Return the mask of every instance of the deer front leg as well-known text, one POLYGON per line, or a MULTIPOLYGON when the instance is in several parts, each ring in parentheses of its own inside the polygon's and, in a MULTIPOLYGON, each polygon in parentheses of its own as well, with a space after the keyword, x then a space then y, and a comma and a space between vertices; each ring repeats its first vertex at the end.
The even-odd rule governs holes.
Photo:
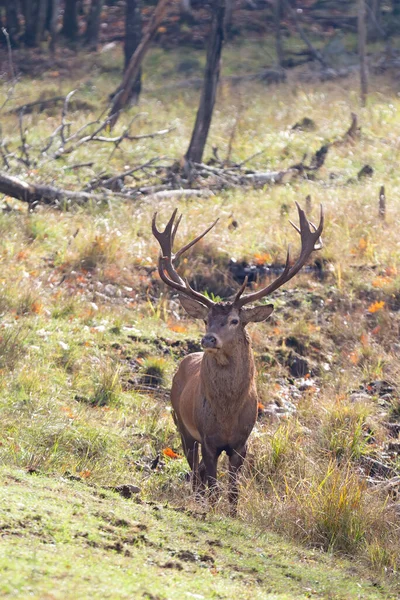
POLYGON ((217 475, 217 467, 218 457, 217 450, 203 440, 202 445, 202 460, 203 464, 204 464, 207 482, 210 494, 210 500, 213 505, 218 498, 217 475))
POLYGON ((193 449, 193 454, 192 477, 192 488, 194 493, 197 498, 199 498, 204 495, 205 489, 206 476, 204 463, 202 460, 199 465, 199 443, 195 442, 193 449))
POLYGON ((237 482, 238 474, 243 464, 246 455, 247 449, 246 445, 239 451, 235 450, 229 458, 229 494, 228 494, 230 505, 230 513, 232 517, 235 517, 237 513, 238 494, 238 487, 237 482))

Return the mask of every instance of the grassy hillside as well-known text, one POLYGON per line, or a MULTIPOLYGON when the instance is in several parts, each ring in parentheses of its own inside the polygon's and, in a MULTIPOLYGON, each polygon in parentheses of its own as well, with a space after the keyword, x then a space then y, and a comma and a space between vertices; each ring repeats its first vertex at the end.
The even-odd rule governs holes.
POLYGON ((338 599, 359 598, 375 600, 392 597, 390 587, 345 560, 340 560, 319 551, 308 550, 288 543, 272 533, 261 532, 238 521, 142 500, 126 500, 103 488, 62 478, 55 479, 40 475, 26 475, 24 471, 3 469, 1 473, 1 496, 0 525, 2 537, 0 547, 0 596, 10 598, 60 599, 85 598, 163 598, 174 599, 187 598, 300 599, 312 597, 338 599))
MULTIPOLYGON (((0 219, 0 408, 0 457, 2 472, 0 595, 12 598, 126 597, 173 598, 189 597, 292 598, 395 598, 399 593, 396 578, 400 557, 398 497, 400 406, 399 334, 400 284, 398 134, 400 101, 391 81, 375 78, 366 109, 359 109, 356 80, 307 84, 296 72, 289 83, 272 88, 255 83, 221 86, 206 157, 218 146, 220 156, 240 162, 259 152, 248 165, 262 171, 287 168, 331 141, 325 165, 311 177, 296 177, 277 187, 224 189, 205 199, 137 198, 127 203, 116 194, 109 201, 63 211, 38 206, 29 213, 24 203, 4 197, 0 219), (276 311, 268 322, 250 327, 257 363, 261 415, 251 438, 249 457, 242 478, 238 520, 228 519, 225 494, 213 514, 194 503, 168 401, 169 382, 180 358, 199 347, 202 324, 187 320, 176 299, 161 285, 155 271, 157 245, 149 230, 154 210, 164 222, 176 206, 184 213, 178 243, 184 243, 218 216, 220 220, 213 232, 182 262, 181 271, 200 289, 218 295, 237 286, 230 270, 230 258, 253 265, 282 265, 289 241, 295 255, 299 242, 287 219, 296 220, 294 200, 303 205, 310 194, 309 216, 317 221, 320 202, 327 215, 323 248, 315 265, 273 296, 276 311), (109 489, 124 484, 137 484, 141 492, 125 500, 109 489), (385 222, 377 217, 380 185, 386 185, 387 211, 385 222), (344 137, 354 111, 362 131, 352 139, 344 137), (313 120, 312 131, 292 128, 305 117, 313 120), (370 176, 357 175, 366 164, 373 168, 370 176)), ((199 95, 194 89, 149 92, 119 121, 116 136, 132 121, 132 135, 174 127, 168 135, 116 145, 93 142, 55 160, 45 148, 61 120, 61 106, 23 115, 22 123, 6 110, 41 96, 63 95, 78 89, 68 115, 71 133, 97 118, 119 77, 113 62, 121 57, 112 54, 70 65, 74 77, 49 70, 33 81, 25 77, 18 82, 2 112, 2 146, 12 173, 28 181, 54 182, 62 188, 81 189, 95 177, 113 175, 158 156, 162 166, 180 158, 187 147, 199 95)), ((169 66, 172 57, 158 53, 153 59, 155 72, 169 66)), ((226 482, 224 461, 220 461, 221 482, 226 482)), ((54 135, 53 148, 61 141, 54 135)))

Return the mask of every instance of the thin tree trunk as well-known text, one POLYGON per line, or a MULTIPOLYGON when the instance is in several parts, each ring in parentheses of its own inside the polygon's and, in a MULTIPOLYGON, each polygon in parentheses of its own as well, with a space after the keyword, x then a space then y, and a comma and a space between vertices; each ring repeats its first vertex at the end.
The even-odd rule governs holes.
POLYGON ((92 0, 88 17, 87 21, 87 25, 85 35, 85 44, 91 48, 96 49, 97 48, 99 33, 101 12, 104 4, 104 0, 92 0))
POLYGON ((6 0, 6 27, 9 34, 11 42, 13 42, 18 34, 20 30, 20 26, 18 12, 19 7, 17 2, 14 0, 6 0))
POLYGON ((203 86, 199 107, 190 143, 185 157, 188 161, 197 162, 201 162, 212 118, 220 72, 220 68, 222 48, 224 37, 224 28, 225 0, 215 0, 214 5, 214 11, 211 32, 208 46, 206 67, 204 75, 203 86))
POLYGON ((180 8, 181 14, 187 14, 191 15, 192 13, 191 4, 191 0, 180 0, 180 8))
POLYGON ((118 119, 119 113, 128 103, 131 96, 133 87, 137 79, 144 58, 150 46, 152 40, 164 16, 168 3, 172 0, 159 0, 151 19, 144 33, 141 41, 131 58, 128 66, 125 71, 122 83, 114 93, 114 100, 110 112, 110 129, 114 126, 118 119))
POLYGON ((36 19, 35 41, 35 45, 39 45, 42 40, 43 40, 46 21, 46 18, 48 6, 48 0, 38 0, 38 3, 36 19))
POLYGON ((365 107, 368 90, 368 77, 366 59, 366 39, 367 35, 366 20, 366 13, 365 0, 358 0, 358 45, 360 69, 360 89, 361 105, 365 107))
POLYGON ((277 62, 278 68, 282 69, 284 59, 282 42, 281 31, 282 4, 282 0, 274 0, 274 19, 275 37, 275 41, 277 62))
POLYGON ((35 45, 36 37, 36 23, 35 23, 37 12, 37 0, 24 0, 23 5, 23 10, 25 25, 24 41, 27 46, 32 47, 35 45))
POLYGON ((61 32, 64 36, 71 40, 76 40, 78 33, 78 0, 66 0, 65 3, 62 31, 61 32))
POLYGON ((59 0, 51 0, 51 14, 49 27, 51 39, 50 40, 50 50, 53 54, 55 52, 57 37, 57 25, 59 5, 59 0))
POLYGON ((224 32, 227 39, 230 38, 231 31, 233 18, 233 0, 225 0, 225 5, 224 26, 224 32))
MULTIPOLYGON (((133 55, 140 43, 142 35, 142 21, 140 7, 140 0, 127 0, 126 3, 125 38, 124 49, 124 56, 125 60, 124 65, 125 72, 133 55)), ((141 90, 141 70, 140 68, 138 74, 132 88, 131 101, 136 103, 139 98, 141 90)))
POLYGON ((385 32, 382 26, 382 11, 381 0, 372 0, 366 4, 367 18, 367 41, 374 41, 380 39, 384 39, 387 37, 385 32))

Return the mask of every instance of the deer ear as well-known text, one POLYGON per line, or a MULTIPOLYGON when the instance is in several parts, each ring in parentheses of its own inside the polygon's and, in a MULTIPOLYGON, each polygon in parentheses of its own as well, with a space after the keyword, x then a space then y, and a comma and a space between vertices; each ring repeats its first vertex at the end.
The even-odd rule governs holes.
POLYGON ((266 320, 270 316, 274 309, 274 305, 270 304, 269 305, 265 305, 253 307, 252 308, 242 309, 241 317, 243 325, 247 325, 250 322, 260 322, 266 320))
POLYGON ((208 312, 208 308, 203 305, 197 301, 191 298, 181 295, 180 294, 179 299, 181 304, 190 317, 197 319, 201 319, 203 320, 207 318, 208 312))

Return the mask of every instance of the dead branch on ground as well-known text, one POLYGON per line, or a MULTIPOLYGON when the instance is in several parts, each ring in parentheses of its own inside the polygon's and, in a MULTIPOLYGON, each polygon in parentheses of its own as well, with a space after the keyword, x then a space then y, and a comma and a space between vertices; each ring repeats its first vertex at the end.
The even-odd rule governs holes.
POLYGON ((0 172, 0 193, 4 194, 28 203, 32 207, 36 204, 44 204, 54 206, 60 206, 63 204, 84 204, 91 200, 95 199, 99 200, 99 197, 95 198, 93 195, 86 192, 79 192, 66 190, 52 186, 33 183, 28 183, 16 177, 0 172))
MULTIPOLYGON (((243 187, 262 187, 266 185, 282 184, 299 177, 312 178, 323 165, 330 147, 350 141, 354 143, 359 134, 356 115, 352 115, 351 126, 340 139, 324 143, 311 157, 303 156, 300 162, 280 170, 256 169, 249 168, 250 161, 262 155, 265 149, 235 163, 230 156, 226 161, 220 158, 217 147, 213 149, 213 156, 209 163, 188 161, 184 158, 174 162, 166 157, 156 156, 144 162, 127 167, 123 172, 115 173, 104 171, 92 175, 92 179, 80 190, 67 190, 54 185, 27 182, 25 176, 17 177, 10 175, 13 169, 20 175, 22 165, 29 173, 32 166, 37 169, 46 162, 72 155, 80 147, 93 143, 114 146, 109 159, 124 141, 131 142, 168 134, 173 128, 165 128, 154 132, 135 134, 131 131, 133 124, 143 113, 137 113, 118 136, 105 135, 109 122, 106 108, 96 119, 81 126, 76 131, 72 130, 73 124, 68 117, 69 104, 74 92, 70 92, 64 99, 59 123, 44 143, 40 143, 35 146, 29 143, 24 125, 24 110, 18 112, 19 140, 17 147, 11 147, 11 143, 3 139, 0 132, 0 159, 3 163, 3 172, 0 171, 0 193, 22 200, 32 206, 39 203, 57 207, 67 207, 74 204, 84 204, 91 200, 98 201, 116 198, 131 200, 144 199, 160 200, 177 196, 195 196, 206 198, 221 190, 243 187)), ((63 170, 95 166, 95 161, 82 162, 78 161, 70 165, 64 164, 63 170)), ((233 152, 231 142, 230 155, 233 152)))

